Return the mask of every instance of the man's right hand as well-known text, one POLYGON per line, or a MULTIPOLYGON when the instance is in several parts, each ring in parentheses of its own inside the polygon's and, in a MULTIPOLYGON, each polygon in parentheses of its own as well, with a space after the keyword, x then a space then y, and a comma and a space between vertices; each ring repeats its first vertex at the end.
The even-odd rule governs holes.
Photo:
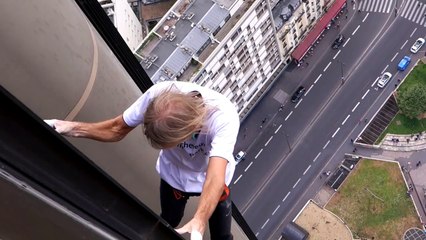
POLYGON ((46 124, 47 124, 57 131, 59 134, 67 136, 72 136, 71 133, 73 129, 76 124, 75 122, 59 120, 57 119, 51 119, 47 120, 44 120, 46 124))

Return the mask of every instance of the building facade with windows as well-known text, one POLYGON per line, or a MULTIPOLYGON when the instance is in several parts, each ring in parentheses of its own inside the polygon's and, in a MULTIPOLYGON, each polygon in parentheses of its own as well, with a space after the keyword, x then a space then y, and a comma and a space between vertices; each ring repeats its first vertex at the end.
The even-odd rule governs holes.
POLYGON ((141 43, 143 39, 142 30, 142 25, 129 4, 133 4, 135 3, 130 3, 126 0, 98 0, 104 10, 117 29, 120 34, 125 41, 129 48, 133 51, 135 51, 137 46, 141 43))
POLYGON ((323 10, 324 0, 309 0, 305 1, 297 0, 278 1, 262 0, 235 0, 231 1, 219 0, 181 0, 176 2, 168 12, 148 35, 134 53, 149 76, 154 83, 165 81, 191 81, 218 91, 228 97, 237 107, 241 118, 245 117, 263 94, 272 84, 280 71, 290 63, 292 51, 312 27, 321 15, 323 10))

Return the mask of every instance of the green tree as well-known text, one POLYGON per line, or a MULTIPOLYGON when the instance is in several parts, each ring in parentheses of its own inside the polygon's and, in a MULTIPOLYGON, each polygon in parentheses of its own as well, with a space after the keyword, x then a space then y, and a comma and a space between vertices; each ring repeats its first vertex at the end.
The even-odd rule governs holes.
POLYGON ((413 85, 412 85, 403 91, 399 92, 398 97, 398 102, 399 107, 403 114, 412 119, 418 116, 426 111, 426 88, 424 85, 417 84, 413 85))

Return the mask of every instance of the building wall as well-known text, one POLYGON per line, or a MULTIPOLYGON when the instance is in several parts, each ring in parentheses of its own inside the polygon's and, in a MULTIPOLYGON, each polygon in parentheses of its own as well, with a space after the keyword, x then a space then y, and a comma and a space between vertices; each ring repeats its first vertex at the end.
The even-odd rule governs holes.
MULTIPOLYGON (((254 2, 236 24, 234 28, 230 31, 221 43, 205 62, 203 63, 205 67, 200 71, 200 74, 194 77, 193 81, 222 93, 237 105, 241 118, 249 111, 249 104, 264 86, 275 71, 282 62, 282 60, 279 55, 278 44, 275 34, 272 15, 268 8, 267 0, 259 0, 254 2)), ((233 21, 232 17, 229 21, 233 21)))
POLYGON ((324 0, 308 0, 304 2, 302 1, 300 5, 294 12, 289 20, 279 29, 277 29, 277 35, 279 42, 281 53, 284 59, 289 59, 292 52, 298 45, 306 36, 323 14, 324 6, 324 0))

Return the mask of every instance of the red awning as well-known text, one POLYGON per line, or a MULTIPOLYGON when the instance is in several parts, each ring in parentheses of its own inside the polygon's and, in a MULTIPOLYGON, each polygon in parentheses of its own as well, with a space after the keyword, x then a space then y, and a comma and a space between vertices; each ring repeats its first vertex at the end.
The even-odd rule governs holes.
POLYGON ((296 48, 291 55, 293 59, 297 60, 298 61, 303 58, 303 57, 312 45, 318 38, 325 29, 330 21, 337 15, 343 6, 346 2, 346 0, 336 0, 335 2, 317 23, 314 27, 308 34, 305 38, 296 48))

